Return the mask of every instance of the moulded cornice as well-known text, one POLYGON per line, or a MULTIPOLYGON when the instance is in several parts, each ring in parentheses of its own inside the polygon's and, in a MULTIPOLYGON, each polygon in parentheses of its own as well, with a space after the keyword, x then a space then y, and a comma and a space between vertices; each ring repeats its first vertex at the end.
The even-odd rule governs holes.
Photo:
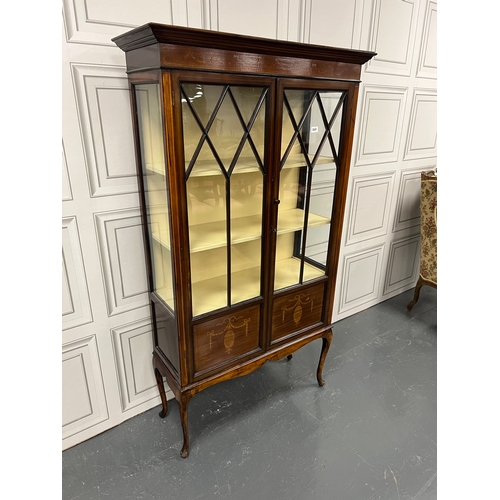
POLYGON ((276 56, 302 58, 362 65, 375 56, 375 52, 350 49, 346 49, 287 41, 233 34, 222 32, 153 23, 148 23, 112 39, 115 44, 125 52, 158 43, 163 44, 204 47, 218 49, 264 54, 276 56))

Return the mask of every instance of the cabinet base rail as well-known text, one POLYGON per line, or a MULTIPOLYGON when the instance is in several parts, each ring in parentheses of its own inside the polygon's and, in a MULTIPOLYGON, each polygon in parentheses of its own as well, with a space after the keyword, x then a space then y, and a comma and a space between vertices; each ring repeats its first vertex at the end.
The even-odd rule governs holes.
POLYGON ((265 362, 278 360, 285 357, 290 361, 292 357, 292 353, 314 340, 322 339, 321 351, 316 373, 317 382, 321 388, 326 383, 322 377, 322 373, 327 354, 333 337, 333 329, 330 325, 328 329, 313 333, 285 345, 273 348, 258 357, 242 363, 217 374, 181 388, 171 373, 167 365, 158 352, 153 352, 153 367, 162 404, 162 409, 158 416, 162 418, 167 417, 168 407, 163 378, 166 377, 167 383, 179 404, 180 418, 184 441, 180 454, 182 458, 186 458, 189 454, 188 405, 193 396, 205 389, 220 382, 249 374, 261 367, 265 362))

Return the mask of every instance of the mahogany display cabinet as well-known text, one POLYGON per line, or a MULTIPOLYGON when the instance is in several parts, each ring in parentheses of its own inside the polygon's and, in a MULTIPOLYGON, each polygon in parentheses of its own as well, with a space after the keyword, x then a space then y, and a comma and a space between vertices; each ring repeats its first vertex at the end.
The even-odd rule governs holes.
POLYGON ((187 407, 191 397, 211 385, 252 372, 268 361, 292 356, 293 352, 316 339, 322 340, 316 375, 319 385, 323 386, 322 370, 332 338, 332 314, 361 66, 376 54, 371 52, 342 49, 150 23, 112 39, 126 54, 127 72, 130 83, 139 185, 154 337, 153 365, 163 406, 161 418, 168 414, 163 376, 179 403, 184 440, 181 457, 189 454, 187 407))

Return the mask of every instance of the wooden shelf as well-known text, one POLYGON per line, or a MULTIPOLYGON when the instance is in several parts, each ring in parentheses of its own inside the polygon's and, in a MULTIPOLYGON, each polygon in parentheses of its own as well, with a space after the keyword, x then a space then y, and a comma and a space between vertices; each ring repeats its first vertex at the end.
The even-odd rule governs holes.
MULTIPOLYGON (((193 317, 227 306, 227 278, 225 274, 214 278, 192 283, 193 301, 193 317)), ((232 287, 231 296, 233 305, 246 300, 259 296, 260 291, 260 267, 255 267, 233 273, 231 279, 232 287)), ((300 268, 300 260, 296 258, 289 258, 277 262, 275 276, 275 291, 297 284, 300 268)), ((325 275, 324 271, 305 263, 303 281, 308 281, 325 275)))
MULTIPOLYGON (((210 160, 197 160, 195 165, 189 177, 201 177, 219 175, 223 175, 219 165, 212 159, 210 160)), ((255 159, 256 158, 242 158, 240 157, 232 174, 239 174, 255 172, 261 171, 255 159)), ((230 164, 230 160, 222 158, 223 163, 228 169, 230 164)), ((185 166, 186 172, 190 163, 186 162, 185 166)))
MULTIPOLYGON (((226 245, 226 221, 217 221, 214 222, 190 226, 190 247, 191 253, 222 247, 226 245)), ((232 245, 254 240, 260 238, 262 229, 262 219, 260 215, 251 216, 231 219, 231 231, 232 245)))
POLYGON ((156 174, 163 175, 164 177, 166 173, 165 168, 165 164, 163 163, 158 162, 156 163, 147 163, 146 166, 146 170, 147 170, 156 174))
MULTIPOLYGON (((300 270, 300 259, 292 257, 293 258, 284 259, 276 262, 274 290, 278 290, 297 284, 300 270)), ((325 275, 324 271, 313 266, 307 263, 304 263, 304 269, 303 282, 308 281, 325 275)))
MULTIPOLYGON (((219 165, 212 160, 198 160, 190 176, 191 177, 198 177, 207 176, 222 175, 219 165)), ((240 158, 233 173, 238 174, 257 172, 261 171, 256 164, 255 158, 244 159, 246 158, 240 158)), ((298 168, 306 166, 303 154, 298 153, 298 154, 289 155, 283 168, 287 169, 294 168, 298 168)), ((317 165, 334 163, 333 159, 328 157, 320 157, 315 165, 317 165)), ((309 154, 309 159, 313 161, 313 156, 309 154)), ((222 159, 225 166, 230 162, 226 162, 222 159)), ((188 163, 187 161, 185 167, 187 171, 188 163)))
MULTIPOLYGON (((227 276, 224 275, 198 282, 192 282, 193 310, 193 316, 197 316, 201 314, 219 309, 227 306, 227 276)), ((232 285, 231 295, 232 299, 232 305, 260 295, 260 267, 256 267, 232 273, 231 279, 232 285)))
MULTIPOLYGON (((223 247, 226 245, 226 221, 217 221, 214 222, 190 226, 190 251, 193 253, 223 247)), ((231 236, 233 245, 255 240, 261 237, 262 225, 261 216, 257 215, 237 218, 231 220, 231 236)), ((298 231, 303 229, 304 211, 299 208, 285 211, 279 213, 277 235, 298 231)), ((331 219, 311 213, 309 215, 308 227, 314 227, 328 224, 331 219)), ((160 234, 153 232, 153 238, 165 247, 170 248, 170 242, 167 231, 160 231, 160 234)))
POLYGON ((174 308, 174 301, 173 290, 170 288, 161 288, 155 290, 157 294, 158 295, 162 298, 165 303, 169 305, 173 310, 174 308))
POLYGON ((153 239, 169 250, 171 249, 170 240, 169 240, 167 231, 160 231, 160 233, 152 232, 153 239))
MULTIPOLYGON (((290 154, 287 159, 283 168, 285 169, 294 168, 298 168, 306 166, 303 154, 299 153, 290 154)), ((315 165, 328 164, 333 164, 334 162, 333 158, 329 157, 324 157, 320 156, 317 161, 315 165)), ((314 157, 313 155, 308 155, 311 163, 314 157)))
MULTIPOLYGON (((213 160, 198 160, 189 177, 205 177, 223 175, 219 165, 213 160)), ((232 174, 242 174, 246 173, 259 172, 260 170, 254 158, 240 158, 232 174)), ((303 155, 299 153, 289 155, 283 168, 287 169, 292 168, 298 168, 306 166, 303 155)), ((152 164, 150 163, 146 165, 146 169, 157 174, 165 176, 165 165, 161 163, 152 164)), ((333 159, 328 157, 320 157, 315 165, 327 164, 334 163, 333 159)), ((222 159, 224 166, 230 163, 222 159)), ((189 162, 186 162, 185 169, 188 170, 189 162)), ((309 159, 313 161, 313 156, 309 154, 309 159)))
MULTIPOLYGON (((296 231, 303 229, 304 219, 304 210, 298 208, 284 211, 280 211, 278 215, 278 235, 296 231)), ((309 212, 308 227, 312 227, 330 224, 330 219, 326 217, 314 214, 315 213, 309 212)))

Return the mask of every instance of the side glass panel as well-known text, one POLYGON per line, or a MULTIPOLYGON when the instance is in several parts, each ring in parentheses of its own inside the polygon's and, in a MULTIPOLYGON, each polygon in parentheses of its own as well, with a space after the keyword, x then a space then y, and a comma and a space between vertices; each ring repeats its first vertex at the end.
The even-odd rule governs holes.
POLYGON ((142 160, 142 171, 146 203, 146 212, 149 226, 149 230, 154 290, 173 311, 175 310, 173 286, 173 270, 171 250, 170 225, 163 136, 160 106, 159 84, 141 84, 135 86, 139 135, 142 160))
POLYGON ((195 316, 259 296, 261 292, 261 263, 263 190, 265 170, 264 161, 264 147, 267 88, 224 85, 213 85, 182 83, 181 89, 186 185, 187 189, 193 312, 195 316))
POLYGON ((339 161, 340 130, 346 93, 342 91, 321 91, 288 89, 284 91, 279 195, 280 202, 278 215, 276 264, 274 289, 277 290, 308 281, 325 275, 329 242, 334 190, 337 168, 339 161))

